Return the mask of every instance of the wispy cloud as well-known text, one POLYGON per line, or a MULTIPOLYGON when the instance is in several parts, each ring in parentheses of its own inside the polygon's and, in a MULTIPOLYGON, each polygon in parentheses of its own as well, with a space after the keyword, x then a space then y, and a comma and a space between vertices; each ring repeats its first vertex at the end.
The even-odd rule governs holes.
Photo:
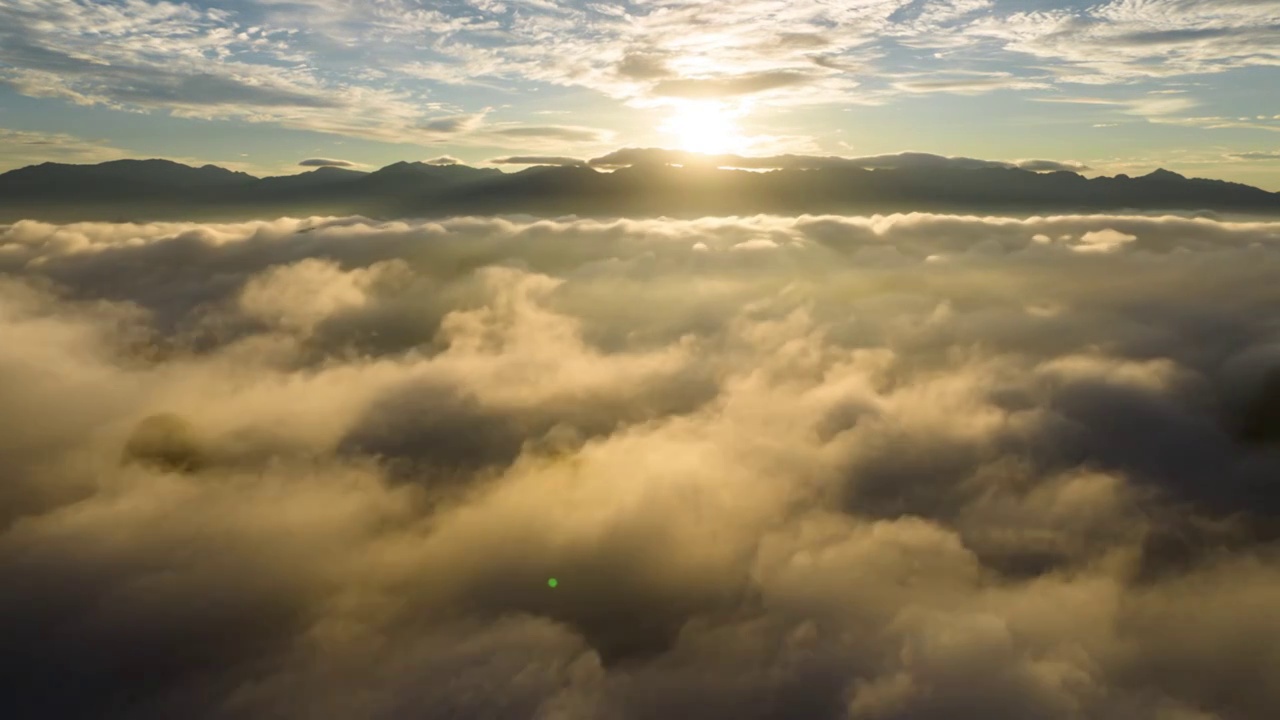
POLYGON ((1176 115, 1199 106, 1199 101, 1178 95, 1168 95, 1151 93, 1136 97, 1119 99, 1113 98, 1085 97, 1034 97, 1035 102, 1087 105, 1115 108, 1120 113, 1144 117, 1149 120, 1162 120, 1167 116, 1176 115))
POLYGON ((1016 12, 1002 16, 989 16, 976 20, 965 28, 974 38, 1000 41, 1004 49, 1062 64, 1064 81, 1099 84, 1121 83, 1141 79, 1219 72, 1240 67, 1280 65, 1280 6, 1270 0, 1219 0, 1208 4, 1184 0, 1114 0, 1079 9, 1059 9, 1016 12))
POLYGON ((0 128, 0 170, 48 161, 75 163, 89 163, 122 158, 126 152, 103 141, 90 140, 67 134, 26 131, 0 128))
POLYGON ((895 79, 890 84, 893 89, 913 94, 934 93, 945 93, 967 95, 976 95, 998 90, 1024 90, 1045 89, 1052 86, 1045 78, 1022 77, 1006 72, 977 72, 957 73, 939 72, 937 73, 916 73, 901 79, 895 79))
POLYGON ((583 166, 588 164, 586 160, 563 156, 508 156, 491 159, 490 164, 509 165, 531 165, 574 166, 583 166))
POLYGON ((1280 151, 1263 152, 1256 151, 1252 152, 1233 153, 1228 156, 1234 159, 1249 161, 1280 161, 1280 151))

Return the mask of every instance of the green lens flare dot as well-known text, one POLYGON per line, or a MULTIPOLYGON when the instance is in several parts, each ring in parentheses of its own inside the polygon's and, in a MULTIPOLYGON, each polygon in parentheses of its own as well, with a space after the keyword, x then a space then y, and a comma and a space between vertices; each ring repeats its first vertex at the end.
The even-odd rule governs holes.
POLYGON ((555 588, 558 584, 558 580, 555 578, 551 578, 547 580, 547 585, 551 588, 555 588))

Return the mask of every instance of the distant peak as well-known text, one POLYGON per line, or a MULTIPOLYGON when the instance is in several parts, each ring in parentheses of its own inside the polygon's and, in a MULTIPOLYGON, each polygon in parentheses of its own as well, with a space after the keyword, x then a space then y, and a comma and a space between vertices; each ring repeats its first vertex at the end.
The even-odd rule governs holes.
POLYGON ((474 174, 483 174, 500 173, 500 170, 492 169, 475 168, 464 164, 453 164, 449 165, 425 163, 418 161, 400 161, 381 168, 372 174, 382 177, 424 177, 447 178, 464 177, 474 174))
POLYGON ((417 173, 434 172, 447 169, 454 166, 432 165, 417 161, 398 161, 380 169, 376 172, 383 173, 417 173))
POLYGON ((1185 180, 1186 177, 1177 173, 1161 168, 1160 168, 1145 176, 1145 179, 1178 180, 1185 180))
POLYGON ((241 175, 245 174, 233 171, 214 164, 207 164, 197 167, 180 162, 161 158, 149 158, 145 159, 124 159, 108 161, 100 163, 96 166, 106 168, 125 168, 151 170, 159 169, 189 171, 215 172, 219 173, 241 175))
POLYGON ((600 174, 599 172, 590 167, 583 165, 534 165, 516 172, 513 176, 532 176, 575 177, 600 174))
POLYGON ((163 166, 180 165, 182 164, 163 159, 153 158, 141 158, 137 159, 128 158, 124 159, 110 160, 96 164, 101 167, 132 167, 163 166))

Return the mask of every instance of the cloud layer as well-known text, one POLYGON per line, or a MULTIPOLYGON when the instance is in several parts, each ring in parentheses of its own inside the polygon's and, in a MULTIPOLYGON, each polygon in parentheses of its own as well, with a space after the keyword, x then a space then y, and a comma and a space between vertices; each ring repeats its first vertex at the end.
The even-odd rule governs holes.
POLYGON ((10 717, 722 718, 1262 720, 1280 706, 1280 563, 1274 544, 1280 507, 1280 347, 1276 334, 1280 225, 1166 217, 1066 216, 1022 220, 926 215, 635 221, 459 219, 441 223, 312 218, 223 225, 18 224, 0 228, 0 634, 0 714, 10 717))

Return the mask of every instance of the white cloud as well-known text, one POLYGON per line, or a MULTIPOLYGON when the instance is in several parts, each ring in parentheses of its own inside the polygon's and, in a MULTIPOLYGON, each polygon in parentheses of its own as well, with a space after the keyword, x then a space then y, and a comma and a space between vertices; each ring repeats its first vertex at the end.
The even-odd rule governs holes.
POLYGON ((1183 0, 1114 0, 1082 9, 1057 9, 1017 12, 1004 17, 986 16, 965 29, 975 36, 1001 40, 1006 50, 1024 53, 1063 64, 1062 80, 1100 84, 1223 71, 1240 67, 1280 65, 1280 29, 1280 6, 1270 0, 1225 0, 1208 4, 1183 0))
POLYGON ((299 162, 298 165, 304 167, 325 167, 354 168, 359 164, 350 161, 330 158, 308 158, 299 162))
POLYGON ((317 218, 226 224, 14 224, 0 229, 0 574, 24 579, 0 594, 7 669, 0 709, 13 716, 85 717, 111 709, 135 716, 398 717, 407 706, 423 717, 1096 718, 1265 717, 1277 705, 1274 606, 1280 599, 1280 568, 1267 530, 1280 508, 1265 482, 1280 470, 1267 444, 1278 442, 1274 279, 1280 268, 1280 224, 1169 217, 1063 216, 1019 219, 916 215, 540 221, 466 217, 442 222, 317 218))
POLYGON ((1111 252, 1117 250, 1127 243, 1137 240, 1136 236, 1123 233, 1106 227, 1106 229, 1088 232, 1081 236, 1080 243, 1075 249, 1081 252, 1111 252))
POLYGON ((78 1, 52 4, 28 0, 6 0, 0 4, 0 57, 7 67, 0 77, 22 94, 135 110, 162 110, 184 118, 230 118, 278 123, 283 126, 385 139, 401 138, 420 112, 405 94, 392 89, 324 81, 309 63, 314 59, 292 47, 293 35, 286 29, 246 28, 229 12, 174 3, 128 0, 121 4, 78 1))

